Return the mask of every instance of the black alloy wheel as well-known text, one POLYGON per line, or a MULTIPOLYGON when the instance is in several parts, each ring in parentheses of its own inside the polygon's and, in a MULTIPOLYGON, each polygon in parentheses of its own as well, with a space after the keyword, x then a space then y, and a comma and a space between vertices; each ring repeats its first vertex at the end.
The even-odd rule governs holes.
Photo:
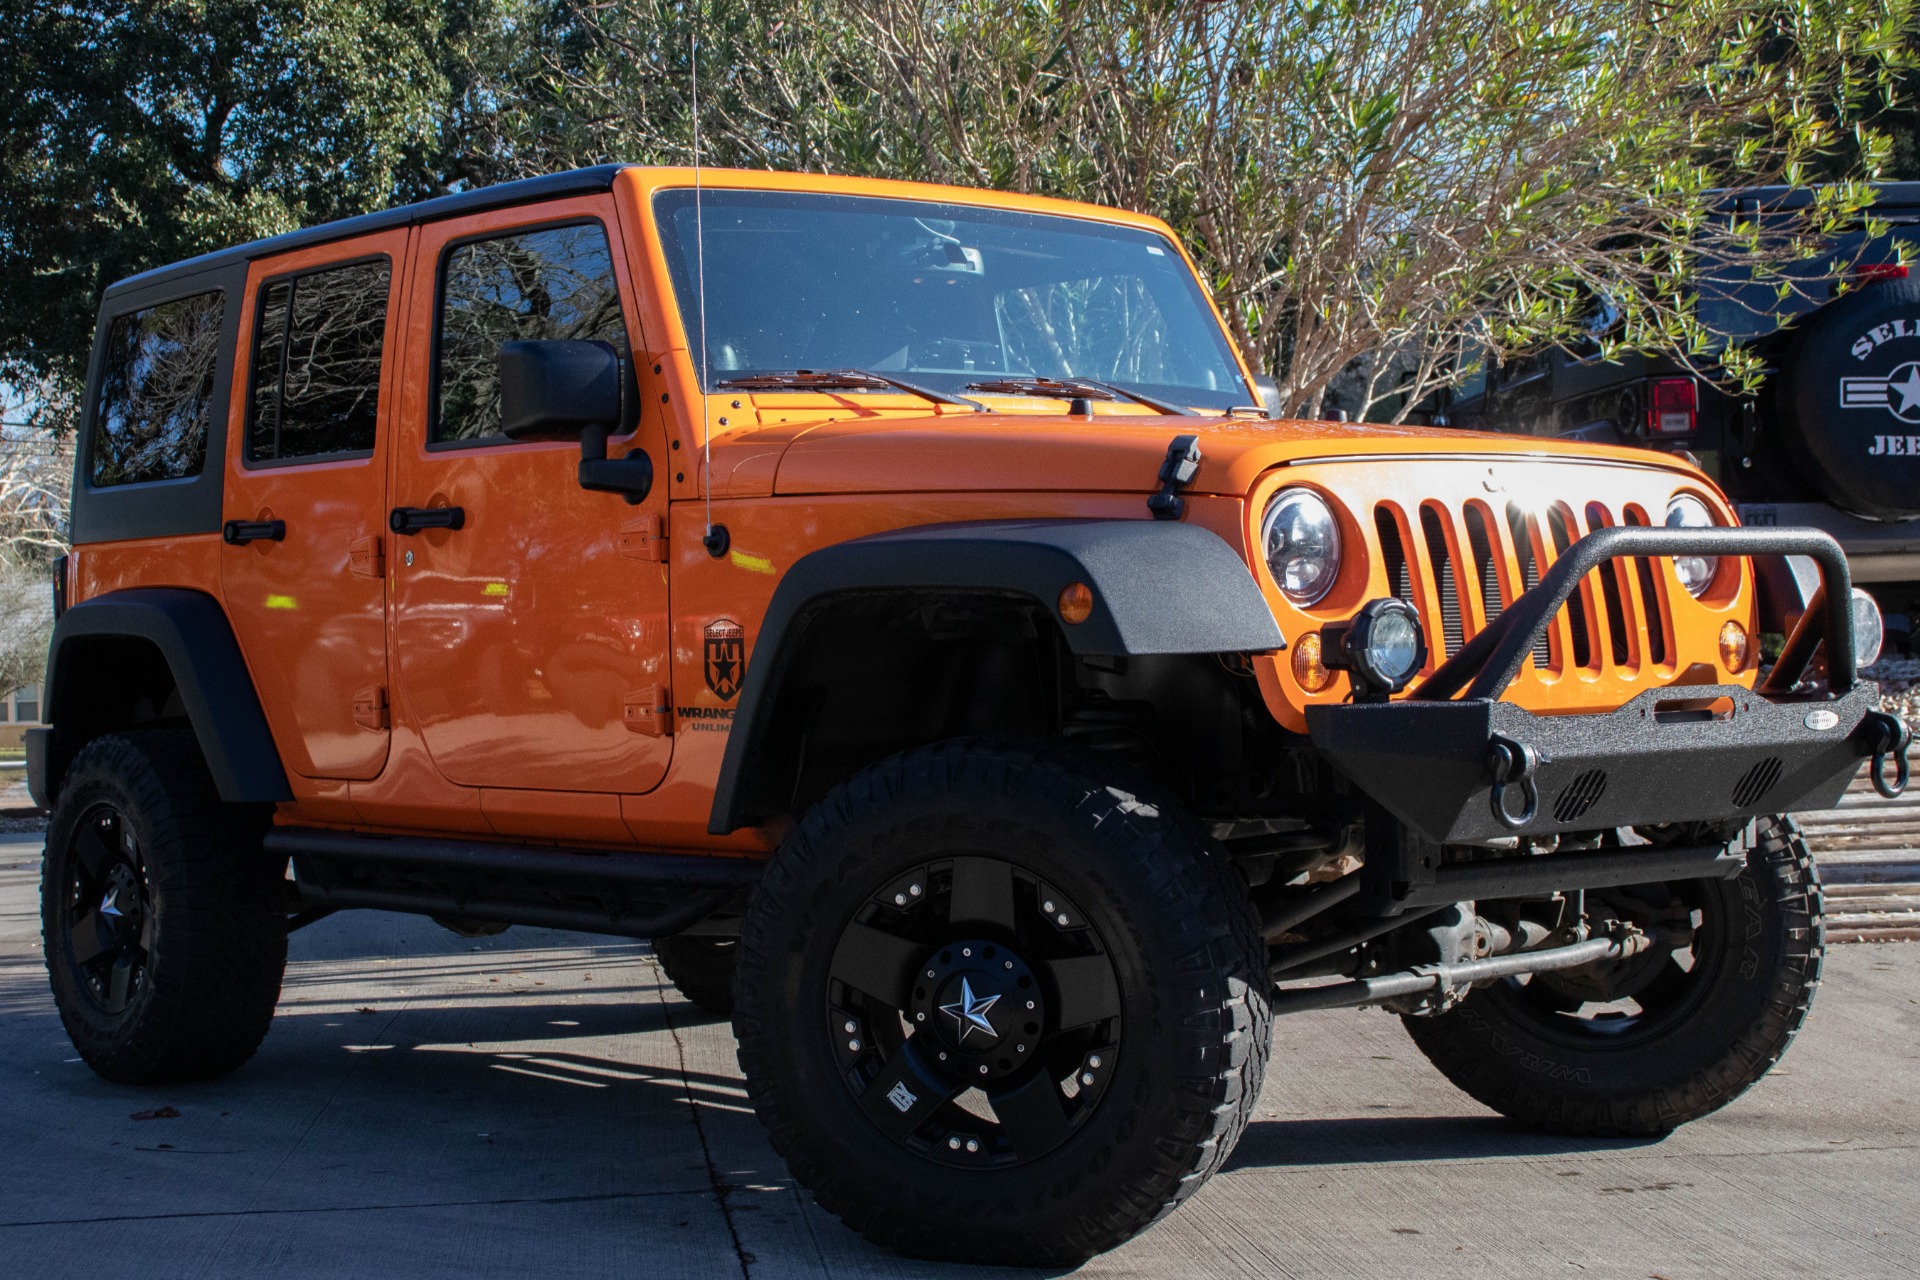
POLYGON ((1202 828, 1144 783, 1115 777, 1112 763, 1052 745, 969 738, 918 749, 871 765, 823 798, 785 839, 750 899, 739 940, 734 1025, 749 1094, 775 1148, 821 1205, 875 1242, 919 1257, 1023 1265, 1068 1265, 1115 1246, 1163 1217, 1222 1165, 1252 1112, 1270 1044, 1266 950, 1243 878, 1202 828))
POLYGON ((73 828, 68 843, 66 886, 61 898, 66 917, 65 952, 77 986, 103 1015, 122 1014, 146 983, 155 927, 152 897, 144 860, 131 823, 111 804, 100 804, 87 811, 73 828))
POLYGON ((98 1075, 118 1083, 141 1084, 206 1078, 232 1070, 252 1056, 271 1024, 287 954, 285 866, 261 847, 269 813, 263 808, 223 803, 191 732, 162 729, 104 735, 81 746, 61 779, 49 822, 42 876, 41 922, 48 973, 60 1019, 79 1054, 98 1075))
POLYGON ((1404 1019, 1415 1044, 1460 1088, 1504 1115, 1553 1131, 1604 1136, 1659 1134, 1725 1106, 1765 1074, 1783 1054, 1807 1016, 1819 979, 1824 947, 1820 885, 1811 855, 1791 817, 1754 820, 1727 848, 1746 857, 1746 868, 1731 880, 1698 880, 1589 892, 1588 917, 1598 927, 1611 919, 1634 924, 1656 941, 1652 949, 1621 961, 1488 983, 1440 1015, 1404 1019))
POLYGON ((984 855, 958 858, 914 869, 867 900, 842 932, 830 966, 826 1018, 847 1085, 870 1120, 894 1142, 932 1160, 973 1168, 1022 1163, 1052 1151, 1093 1113, 1120 1052, 1120 1003, 1114 968, 1099 933, 1065 894, 999 858, 984 855))

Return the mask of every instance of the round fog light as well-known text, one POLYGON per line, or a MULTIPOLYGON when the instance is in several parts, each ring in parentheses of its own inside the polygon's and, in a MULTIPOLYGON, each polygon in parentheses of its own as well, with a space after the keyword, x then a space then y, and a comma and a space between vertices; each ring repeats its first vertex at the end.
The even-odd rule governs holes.
POLYGON ((1882 648, 1884 636, 1882 617, 1876 601, 1870 594, 1855 586, 1851 596, 1853 622, 1854 658, 1856 668, 1868 666, 1878 658, 1882 648))
POLYGON ((1313 632, 1301 637, 1294 645, 1291 661, 1293 674, 1303 690, 1309 693, 1323 692, 1332 682, 1333 674, 1325 665, 1323 659, 1323 642, 1319 633, 1313 632))
POLYGON ((1719 633, 1719 652, 1724 667, 1731 673, 1738 674, 1744 669, 1749 649, 1749 640, 1747 630, 1735 620, 1724 623, 1719 633))
POLYGON ((1329 667, 1348 669, 1353 673, 1357 700, 1384 698, 1403 689, 1425 663, 1427 651, 1417 611, 1405 601, 1390 597, 1370 601, 1344 626, 1323 629, 1333 653, 1323 659, 1329 667))

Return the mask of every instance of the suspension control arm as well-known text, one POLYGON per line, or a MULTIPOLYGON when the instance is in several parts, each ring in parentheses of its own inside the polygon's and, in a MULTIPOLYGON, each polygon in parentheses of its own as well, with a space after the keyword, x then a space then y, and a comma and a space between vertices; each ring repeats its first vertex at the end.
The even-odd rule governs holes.
POLYGON ((1597 938, 1561 947, 1449 964, 1422 965, 1401 973, 1278 992, 1271 998, 1274 1015, 1375 1004, 1436 989, 1463 987, 1479 981, 1568 968, 1625 958, 1647 950, 1652 944, 1647 934, 1637 933, 1597 938))

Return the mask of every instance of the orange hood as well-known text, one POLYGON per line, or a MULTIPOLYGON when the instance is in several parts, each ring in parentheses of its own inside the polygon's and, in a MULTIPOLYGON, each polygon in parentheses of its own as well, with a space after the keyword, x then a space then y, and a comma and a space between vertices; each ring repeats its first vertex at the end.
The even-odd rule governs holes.
POLYGON ((1448 429, 1309 421, 1272 421, 1103 414, 1091 421, 1049 414, 964 414, 878 416, 737 430, 713 439, 714 493, 731 497, 920 492, 1152 492, 1170 441, 1183 433, 1198 436, 1202 463, 1188 493, 1242 495, 1271 467, 1310 460, 1370 457, 1414 463, 1420 458, 1478 456, 1576 462, 1584 460, 1669 470, 1699 482, 1699 472, 1676 459, 1638 449, 1448 429))

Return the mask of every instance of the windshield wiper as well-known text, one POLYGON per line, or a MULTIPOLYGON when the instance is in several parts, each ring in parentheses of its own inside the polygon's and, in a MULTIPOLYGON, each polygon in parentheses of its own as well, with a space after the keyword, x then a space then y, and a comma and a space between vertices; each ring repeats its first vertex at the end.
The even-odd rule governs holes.
POLYGON ((1006 379, 968 384, 966 390, 998 394, 1028 395, 1070 400, 1077 398, 1112 400, 1123 399, 1132 401, 1163 415, 1174 416, 1199 416, 1191 409, 1158 400, 1110 383, 1080 377, 1058 380, 1042 377, 1006 379))
POLYGON ((723 380, 715 384, 717 388, 744 390, 848 390, 889 388, 916 395, 933 403, 968 406, 977 412, 987 412, 986 406, 977 400, 941 392, 884 374, 858 369, 823 371, 796 369, 723 380))

